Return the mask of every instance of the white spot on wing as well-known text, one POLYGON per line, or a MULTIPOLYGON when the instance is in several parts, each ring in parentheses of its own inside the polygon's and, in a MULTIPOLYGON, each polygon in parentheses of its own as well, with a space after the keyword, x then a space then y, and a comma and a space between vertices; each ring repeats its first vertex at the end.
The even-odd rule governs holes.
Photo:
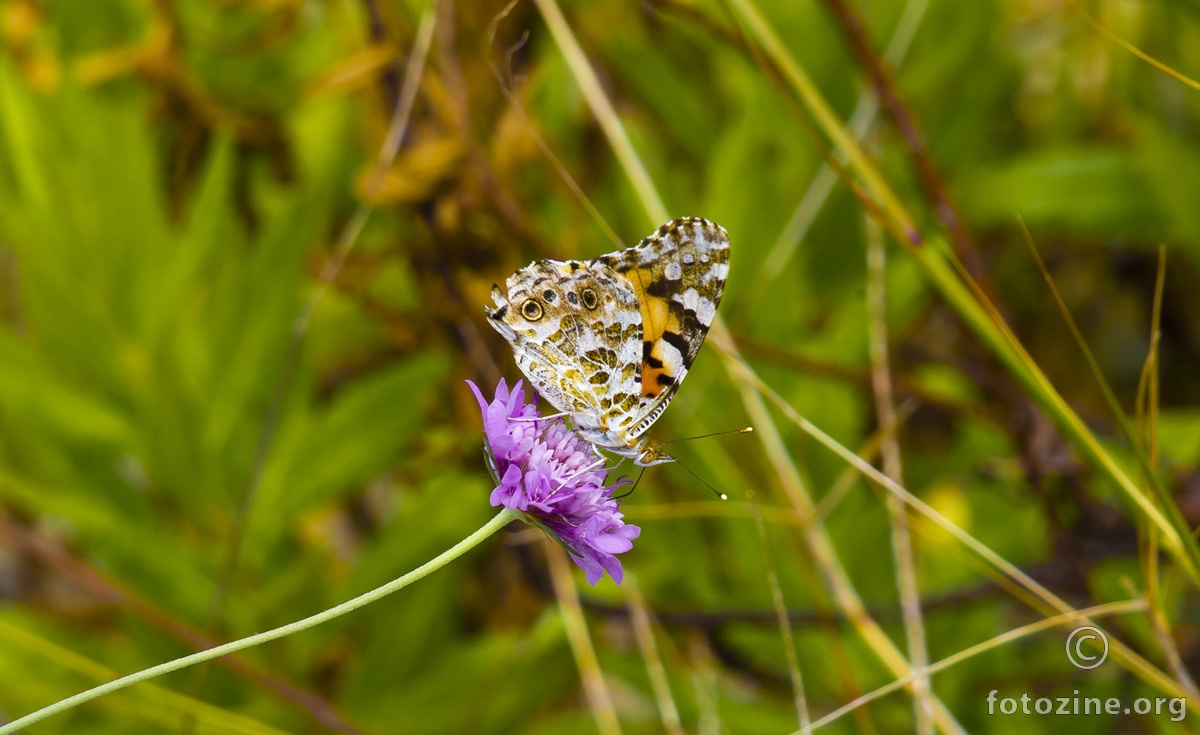
POLYGON ((683 293, 674 295, 672 299, 684 307, 695 312, 699 321, 706 326, 710 326, 715 314, 715 304, 706 297, 701 296, 695 288, 690 288, 683 293))
POLYGON ((683 356, 677 348, 669 343, 659 340, 655 353, 664 364, 666 374, 675 376, 677 381, 681 380, 680 374, 686 374, 686 370, 683 365, 683 356))

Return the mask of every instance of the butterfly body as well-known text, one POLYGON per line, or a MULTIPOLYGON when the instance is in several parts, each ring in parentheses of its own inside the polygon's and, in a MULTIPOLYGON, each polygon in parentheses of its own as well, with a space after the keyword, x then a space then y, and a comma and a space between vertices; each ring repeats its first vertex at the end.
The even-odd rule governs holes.
POLYGON ((702 218, 681 218, 665 224, 636 246, 585 261, 538 260, 507 278, 505 291, 493 286, 494 307, 487 308, 488 322, 510 342, 519 368, 547 401, 560 411, 570 415, 578 433, 600 448, 630 458, 643 467, 673 460, 644 434, 665 410, 691 366, 714 319, 728 273, 729 245, 726 230, 702 218))

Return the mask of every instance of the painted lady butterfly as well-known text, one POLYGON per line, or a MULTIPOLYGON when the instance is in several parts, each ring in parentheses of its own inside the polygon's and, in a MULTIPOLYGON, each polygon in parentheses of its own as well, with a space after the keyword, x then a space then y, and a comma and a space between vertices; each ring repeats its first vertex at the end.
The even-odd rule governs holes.
POLYGON ((642 467, 674 460, 644 435, 666 408, 693 363, 713 321, 728 275, 730 248, 725 229, 701 218, 680 218, 665 224, 636 246, 585 261, 541 260, 519 270, 507 279, 505 292, 493 285, 494 307, 486 309, 490 324, 511 343, 518 366, 541 395, 560 411, 570 415, 577 431, 597 447, 633 459, 642 467))

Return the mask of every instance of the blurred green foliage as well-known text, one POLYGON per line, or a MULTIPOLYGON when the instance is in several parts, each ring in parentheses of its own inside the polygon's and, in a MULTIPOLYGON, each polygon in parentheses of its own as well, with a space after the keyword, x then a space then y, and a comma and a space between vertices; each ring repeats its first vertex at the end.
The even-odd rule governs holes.
MULTIPOLYGON (((649 222, 533 3, 444 2, 402 149, 375 188, 370 175, 394 110, 424 3, 391 0, 0 0, 0 722, 103 681, 190 652, 200 639, 227 640, 298 619, 387 581, 441 552, 490 516, 476 409, 462 381, 518 377, 506 345, 482 324, 489 286, 535 257, 592 257, 615 248, 538 146, 538 135, 627 245, 661 223, 649 222), (327 293, 320 278, 359 205, 372 213, 327 293), (323 293, 301 339, 297 319, 323 293)), ((917 34, 893 75, 980 255, 994 298, 1032 355, 1113 454, 1135 466, 1022 240, 1014 216, 1023 216, 1093 351, 1131 415, 1149 348, 1158 244, 1166 247, 1155 440, 1166 480, 1190 526, 1200 525, 1200 204, 1200 93, 1150 68, 1088 27, 1074 5, 1040 0, 885 0, 858 4, 871 45, 882 50, 907 12, 917 34)), ((563 8, 673 214, 712 218, 731 232, 734 263, 721 311, 750 364, 802 414, 853 450, 878 430, 869 378, 864 207, 838 182, 799 243, 780 238, 825 159, 798 108, 719 2, 571 2, 563 8)), ((34 733, 216 732, 595 733, 535 533, 512 531, 412 588, 333 624, 246 653, 243 668, 214 665, 114 695, 30 729, 34 733)), ((679 459, 733 499, 723 506, 678 466, 651 468, 625 507, 644 534, 624 560, 647 600, 675 703, 687 732, 783 733, 797 726, 759 535, 745 505, 747 488, 766 509, 768 554, 790 612, 810 710, 818 716, 894 679, 831 601, 760 444, 730 435, 678 446, 679 459)), ((1144 524, 1106 480, 1081 461, 937 296, 902 249, 889 250, 888 323, 897 400, 913 410, 899 432, 906 487, 1078 608, 1129 597, 1146 588, 1144 524)), ((1059 732, 1062 719, 987 716, 987 691, 1133 697, 1162 695, 1113 663, 1086 673, 1064 660, 1060 631, 1047 631, 969 660, 934 678, 934 691, 968 732, 1059 732)), ((912 521, 930 657, 934 661, 1040 617, 937 529, 912 521)), ((824 519, 850 581, 903 651, 888 516, 879 493, 859 480, 824 519)), ((867 78, 827 2, 761 2, 762 11, 844 120, 868 93, 867 78)), ((580 594, 624 731, 664 731, 620 590, 607 581, 580 594)), ((1200 78, 1200 7, 1191 0, 1079 0, 1105 26, 1183 74, 1200 78)), ((663 439, 745 426, 741 394, 709 347, 655 432, 663 439)), ((905 141, 882 113, 865 143, 924 231, 940 227, 905 141)), ((1163 569, 1164 611, 1184 668, 1200 670, 1198 596, 1163 569)), ((846 472, 845 465, 777 416, 785 445, 817 498, 846 472)), ((828 732, 911 732, 912 698, 900 692, 837 721, 828 732)), ((1135 716, 1069 719, 1071 732, 1182 732, 1191 723, 1135 716)), ((1143 615, 1114 620, 1110 629, 1159 668, 1170 666, 1143 615)))

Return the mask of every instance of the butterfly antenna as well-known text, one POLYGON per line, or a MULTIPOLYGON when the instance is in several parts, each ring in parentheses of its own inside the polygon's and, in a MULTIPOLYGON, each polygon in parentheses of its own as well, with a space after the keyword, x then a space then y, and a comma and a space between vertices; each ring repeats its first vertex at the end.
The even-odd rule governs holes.
POLYGON ((614 499, 622 499, 632 494, 641 480, 645 473, 646 468, 642 467, 641 471, 638 475, 637 480, 633 484, 630 490, 620 495, 614 496, 614 499))
POLYGON ((716 436, 732 434, 742 434, 751 433, 755 430, 749 426, 741 429, 717 432, 696 436, 677 439, 659 443, 661 447, 669 444, 698 439, 710 438, 716 436))
MULTIPOLYGON (((728 498, 727 494, 718 491, 710 484, 677 459, 675 459, 675 463, 686 471, 694 478, 708 488, 721 500, 727 500, 728 498)), ((743 432, 722 432, 725 433, 745 433, 743 432)))

